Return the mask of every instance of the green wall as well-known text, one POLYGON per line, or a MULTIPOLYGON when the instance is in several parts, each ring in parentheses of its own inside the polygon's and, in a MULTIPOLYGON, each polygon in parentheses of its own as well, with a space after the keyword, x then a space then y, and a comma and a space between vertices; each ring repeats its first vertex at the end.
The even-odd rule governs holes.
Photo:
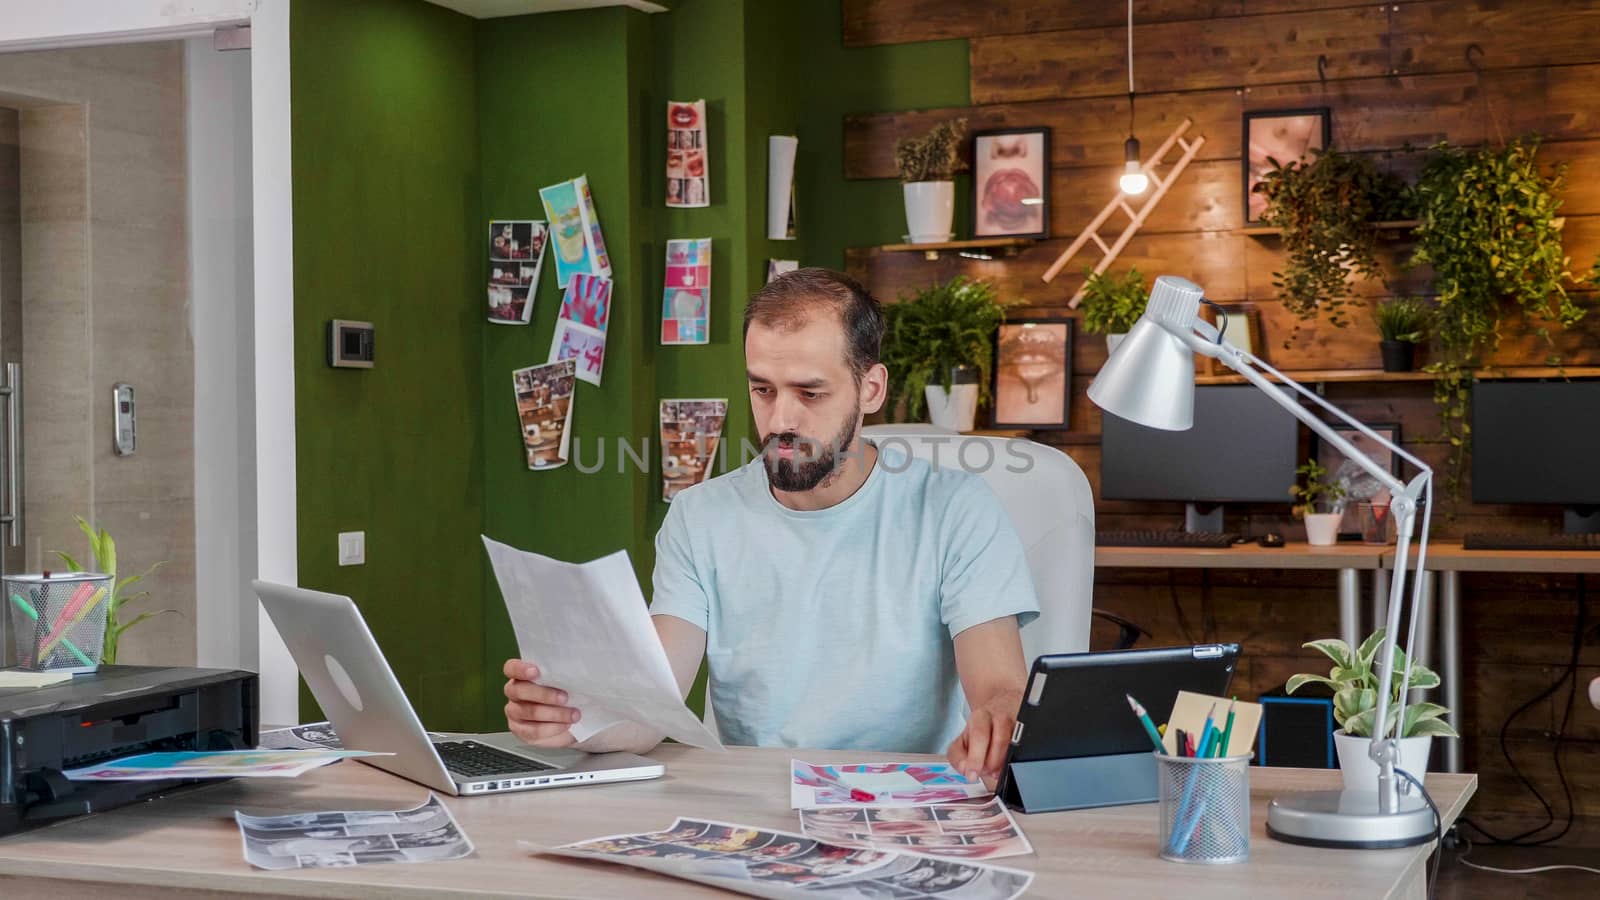
POLYGON ((357 601, 422 717, 436 729, 478 725, 470 711, 484 691, 482 552, 476 539, 485 515, 481 385, 482 247, 473 32, 470 19, 417 0, 295 0, 291 8, 296 411, 299 573, 301 585, 350 595, 357 601), (365 320, 376 325, 376 368, 330 369, 324 359, 325 326, 332 317, 365 320), (338 567, 335 534, 348 530, 366 531, 366 565, 338 567))
POLYGON ((740 317, 771 256, 841 268, 845 247, 895 241, 904 226, 895 182, 842 180, 842 117, 848 113, 967 103, 967 45, 958 41, 844 50, 837 2, 773 3, 766 0, 684 0, 660 16, 613 8, 476 21, 418 0, 294 0, 291 17, 295 236, 297 444, 301 584, 354 596, 426 723, 437 728, 488 728, 502 721, 499 668, 516 644, 478 534, 561 559, 581 561, 626 548, 648 596, 655 533, 668 507, 660 498, 657 402, 668 397, 727 397, 726 461, 738 466, 741 438, 754 438, 743 374, 740 317), (512 370, 545 362, 562 291, 547 257, 529 327, 491 326, 483 317, 488 219, 544 217, 537 189, 582 173, 588 176, 616 273, 603 387, 579 383, 573 411, 573 461, 552 473, 526 470, 510 384, 512 370), (666 239, 713 238, 711 342, 704 347, 658 346, 666 239), (712 206, 672 211, 664 207, 665 102, 707 100, 712 206), (765 238, 767 138, 769 134, 798 134, 799 241, 765 238), (377 369, 330 370, 323 360, 323 329, 335 317, 371 320, 378 326, 377 369), (336 566, 336 532, 367 530, 366 566, 336 566), (618 465, 619 440, 646 451, 650 471, 618 465))

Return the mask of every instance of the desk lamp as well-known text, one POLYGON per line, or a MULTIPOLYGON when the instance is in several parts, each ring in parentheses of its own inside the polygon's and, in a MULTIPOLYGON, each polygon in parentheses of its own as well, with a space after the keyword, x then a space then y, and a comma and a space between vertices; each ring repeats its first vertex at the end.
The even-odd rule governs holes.
MULTIPOLYGON (((1397 548, 1387 609, 1386 635, 1379 652, 1379 685, 1391 685, 1410 546, 1420 503, 1423 527, 1418 541, 1417 570, 1424 568, 1432 496, 1431 467, 1248 352, 1222 340, 1227 321, 1225 311, 1204 297, 1201 287, 1185 279, 1170 275, 1157 278, 1145 311, 1094 379, 1087 396, 1105 411, 1144 426, 1166 430, 1185 430, 1193 426, 1195 354, 1219 360, 1266 394, 1391 492, 1391 512, 1397 527, 1397 548), (1294 395, 1303 397, 1417 468, 1419 473, 1408 485, 1350 443, 1294 395), (1201 303, 1215 308, 1221 328, 1198 315, 1201 303)), ((1395 770, 1403 705, 1395 716, 1394 736, 1389 735, 1391 692, 1379 690, 1369 753, 1380 773, 1376 783, 1362 790, 1304 792, 1277 797, 1270 803, 1267 826, 1270 836, 1291 843, 1344 848, 1386 848, 1424 844, 1433 838, 1435 824, 1430 806, 1414 793, 1400 794, 1395 770)), ((1398 696, 1407 697, 1417 618, 1413 613, 1407 640, 1407 661, 1398 696)), ((1413 611, 1421 601, 1422 582, 1416 578, 1412 594, 1413 611)), ((1196 466, 1222 461, 1196 460, 1196 466)))

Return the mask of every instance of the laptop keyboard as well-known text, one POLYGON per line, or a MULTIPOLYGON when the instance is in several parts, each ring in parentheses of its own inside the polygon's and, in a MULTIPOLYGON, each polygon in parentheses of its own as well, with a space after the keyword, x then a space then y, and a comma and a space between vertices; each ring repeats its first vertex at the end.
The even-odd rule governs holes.
POLYGON ((531 759, 472 741, 442 741, 434 744, 447 769, 454 774, 471 778, 507 775, 554 769, 554 766, 543 764, 531 759))

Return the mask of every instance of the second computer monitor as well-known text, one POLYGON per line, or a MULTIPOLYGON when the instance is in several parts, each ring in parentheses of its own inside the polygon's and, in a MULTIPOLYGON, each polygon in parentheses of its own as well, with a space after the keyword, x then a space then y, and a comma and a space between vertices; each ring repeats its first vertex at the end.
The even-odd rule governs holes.
POLYGON ((1261 390, 1247 385, 1196 387, 1193 428, 1186 431, 1165 431, 1140 426, 1107 413, 1103 415, 1102 436, 1101 491, 1103 499, 1183 501, 1201 506, 1223 503, 1289 503, 1299 452, 1299 422, 1261 390))

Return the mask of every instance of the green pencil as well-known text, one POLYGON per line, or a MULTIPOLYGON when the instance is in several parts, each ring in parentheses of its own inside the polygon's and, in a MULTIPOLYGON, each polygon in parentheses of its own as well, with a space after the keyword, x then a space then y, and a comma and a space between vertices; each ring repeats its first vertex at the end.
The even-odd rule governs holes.
MULTIPOLYGON (((81 663, 86 666, 95 666, 94 661, 89 657, 69 639, 62 637, 59 642, 78 658, 81 663)), ((34 621, 38 622, 38 613, 34 607, 19 594, 13 593, 11 599, 13 603, 34 621)), ((35 661, 42 666, 44 659, 44 655, 35 661)))
POLYGON ((1227 757, 1230 747, 1231 731, 1234 724, 1235 714, 1235 706, 1237 699, 1236 694, 1230 702, 1225 725, 1221 740, 1218 745, 1220 749, 1218 755, 1223 757, 1227 757))

